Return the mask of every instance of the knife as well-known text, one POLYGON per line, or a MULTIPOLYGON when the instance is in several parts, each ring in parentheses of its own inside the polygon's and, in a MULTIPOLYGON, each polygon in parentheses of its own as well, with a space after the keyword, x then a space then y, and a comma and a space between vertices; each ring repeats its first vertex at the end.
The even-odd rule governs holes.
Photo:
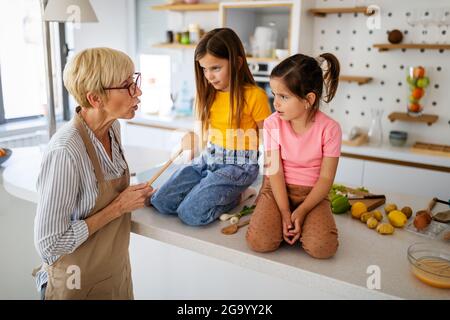
POLYGON ((359 197, 348 197, 348 200, 356 200, 373 199, 382 199, 384 198, 385 200, 386 196, 384 195, 365 195, 367 196, 359 197))

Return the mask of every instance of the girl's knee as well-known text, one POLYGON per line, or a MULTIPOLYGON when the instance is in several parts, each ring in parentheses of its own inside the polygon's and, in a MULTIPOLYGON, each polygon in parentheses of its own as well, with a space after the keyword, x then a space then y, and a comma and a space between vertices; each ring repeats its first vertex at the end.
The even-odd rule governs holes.
POLYGON ((322 259, 327 259, 332 257, 336 254, 338 247, 338 242, 337 235, 331 235, 326 237, 311 237, 306 239, 302 238, 301 242, 304 249, 309 255, 315 258, 322 259))
POLYGON ((160 213, 165 214, 176 214, 176 210, 174 208, 170 208, 169 203, 170 205, 169 201, 157 191, 151 198, 150 202, 153 207, 160 213))
POLYGON ((191 201, 184 200, 180 205, 177 210, 178 217, 186 224, 193 226, 199 226, 208 224, 215 220, 214 217, 211 217, 210 212, 212 210, 206 210, 201 208, 197 205, 191 201))
POLYGON ((262 233, 252 230, 251 231, 250 226, 246 234, 246 241, 249 248, 254 251, 257 252, 263 253, 270 252, 274 251, 278 249, 281 243, 281 241, 277 241, 266 236, 262 233))

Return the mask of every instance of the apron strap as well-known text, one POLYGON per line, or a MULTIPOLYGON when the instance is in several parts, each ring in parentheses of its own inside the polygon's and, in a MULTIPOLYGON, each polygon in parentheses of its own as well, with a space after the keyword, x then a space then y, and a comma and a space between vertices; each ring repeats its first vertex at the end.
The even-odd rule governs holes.
POLYGON ((114 139, 116 142, 119 148, 119 151, 126 165, 125 175, 129 175, 129 169, 128 162, 127 162, 121 145, 118 140, 116 132, 113 131, 115 130, 112 130, 113 132, 114 139))
POLYGON ((98 183, 104 182, 105 181, 104 177, 99 161, 98 157, 91 140, 88 135, 86 128, 84 126, 84 121, 80 114, 81 107, 76 107, 76 114, 74 118, 74 122, 75 126, 79 132, 84 143, 89 157, 90 158, 94 168, 94 170, 98 183))

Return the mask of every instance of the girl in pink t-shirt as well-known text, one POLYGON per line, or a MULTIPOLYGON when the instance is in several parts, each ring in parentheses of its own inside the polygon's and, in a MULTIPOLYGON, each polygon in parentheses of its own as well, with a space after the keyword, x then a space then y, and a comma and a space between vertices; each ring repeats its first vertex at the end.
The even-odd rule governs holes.
POLYGON ((330 102, 337 91, 340 66, 336 57, 328 52, 315 58, 300 54, 289 57, 272 70, 270 85, 275 98, 274 105, 276 111, 264 121, 265 173, 263 185, 258 196, 247 234, 247 242, 250 248, 259 252, 267 252, 276 250, 283 240, 292 245, 299 241, 306 252, 315 258, 329 258, 335 254, 338 246, 337 231, 327 195, 333 183, 340 153, 342 135, 339 124, 319 110, 320 101, 330 102))

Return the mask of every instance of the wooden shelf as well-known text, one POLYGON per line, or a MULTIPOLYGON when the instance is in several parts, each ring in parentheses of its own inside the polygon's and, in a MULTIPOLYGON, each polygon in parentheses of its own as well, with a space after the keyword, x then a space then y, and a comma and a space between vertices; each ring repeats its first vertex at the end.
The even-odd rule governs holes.
POLYGON ((154 10, 161 10, 180 11, 217 11, 219 8, 219 3, 209 3, 189 4, 185 4, 179 3, 181 4, 169 4, 152 6, 151 9, 154 10))
POLYGON ((351 76, 349 76, 343 75, 339 77, 340 82, 341 81, 348 82, 355 82, 359 84, 357 85, 361 85, 369 83, 374 78, 370 77, 351 76))
POLYGON ((196 44, 189 44, 171 43, 158 43, 160 44, 155 44, 151 46, 155 48, 172 49, 194 49, 196 48, 196 44))
POLYGON ((416 142, 410 149, 414 152, 421 153, 433 155, 445 156, 450 157, 450 146, 446 145, 435 144, 423 142, 416 142))
POLYGON ((444 50, 450 50, 450 44, 374 44, 373 46, 374 48, 378 48, 379 51, 385 51, 399 49, 423 49, 444 50))
POLYGON ((417 117, 411 116, 406 113, 396 112, 392 113, 387 117, 389 118, 391 122, 393 122, 397 120, 401 121, 418 122, 422 122, 426 123, 430 126, 438 120, 438 116, 437 115, 423 114, 422 115, 417 117))
POLYGON ((369 16, 371 15, 375 12, 373 11, 368 12, 368 7, 342 7, 340 8, 314 8, 309 10, 309 12, 316 16, 320 17, 324 17, 328 14, 351 13, 364 13, 362 14, 369 16))

